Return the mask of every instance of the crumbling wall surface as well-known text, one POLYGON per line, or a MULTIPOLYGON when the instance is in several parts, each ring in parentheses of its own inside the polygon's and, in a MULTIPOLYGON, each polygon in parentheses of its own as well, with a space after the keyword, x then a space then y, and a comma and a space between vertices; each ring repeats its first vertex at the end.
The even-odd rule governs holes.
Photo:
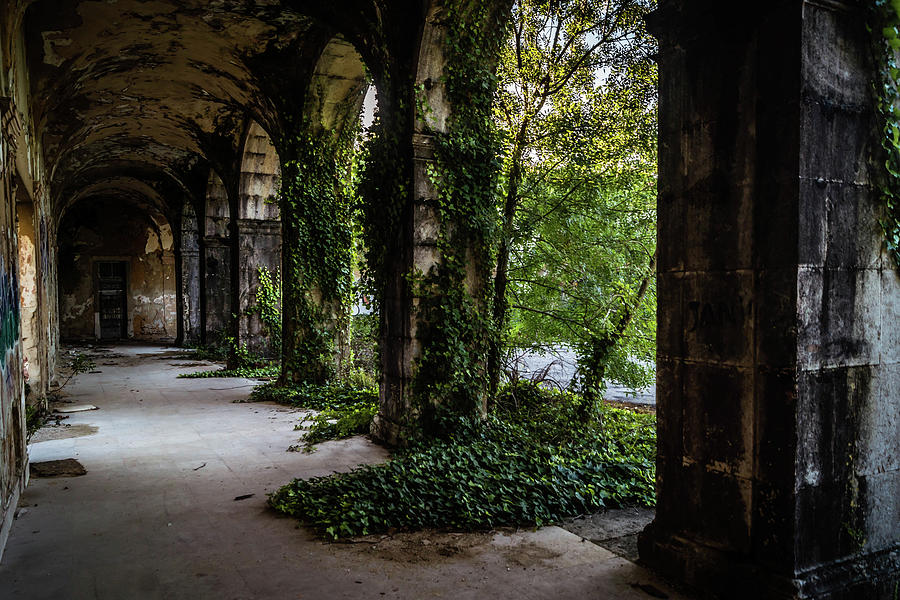
POLYGON ((88 339, 100 337, 99 320, 98 262, 124 262, 126 266, 126 334, 128 338, 150 341, 173 341, 177 330, 176 290, 174 266, 174 239, 170 225, 157 216, 114 198, 79 203, 68 211, 62 222, 59 239, 60 271, 60 316, 62 337, 72 339, 88 339))
POLYGON ((806 594, 820 598, 897 598, 900 591, 900 273, 887 252, 878 219, 881 213, 880 182, 886 176, 878 142, 880 132, 874 109, 871 40, 863 23, 864 10, 811 6, 804 9, 801 52, 802 57, 800 119, 800 159, 797 360, 797 470, 794 475, 799 533, 797 560, 806 594))
POLYGON ((32 394, 30 402, 40 402, 54 370, 55 339, 52 332, 54 313, 48 302, 55 292, 52 268, 47 265, 53 258, 48 219, 45 172, 40 141, 35 134, 23 33, 16 29, 17 13, 7 2, 0 11, 0 557, 10 530, 19 495, 28 481, 25 406, 26 373, 32 394))
POLYGON ((220 177, 211 171, 207 187, 206 206, 202 229, 205 233, 201 246, 201 264, 203 284, 203 303, 204 341, 209 344, 220 343, 225 335, 233 335, 231 328, 232 296, 231 284, 232 278, 232 241, 231 236, 232 228, 230 207, 225 186, 220 177))
POLYGON ((0 182, 0 554, 9 530, 19 493, 24 484, 26 461, 24 410, 24 381, 23 364, 24 354, 21 339, 21 321, 20 294, 18 282, 18 254, 15 221, 15 202, 11 190, 11 174, 9 170, 8 140, 4 136, 0 143, 0 155, 3 161, 0 182))
POLYGON ((21 322, 20 293, 18 281, 18 253, 15 220, 15 200, 11 190, 12 174, 10 167, 10 144, 5 126, 0 140, 0 217, 0 555, 7 536, 20 492, 24 484, 26 461, 24 410, 24 381, 23 364, 24 354, 21 339, 21 322))
POLYGON ((272 346, 257 312, 252 310, 256 303, 256 294, 259 284, 258 269, 264 268, 273 273, 280 270, 282 236, 279 210, 275 198, 279 185, 280 172, 279 157, 268 135, 255 121, 248 130, 243 157, 239 184, 237 233, 239 237, 238 252, 240 259, 238 267, 240 312, 239 327, 239 341, 255 353, 268 356, 275 356, 281 350, 272 346))
POLYGON ((17 220, 18 259, 19 275, 21 320, 24 360, 23 373, 25 384, 41 386, 42 373, 40 368, 41 355, 44 351, 42 346, 39 298, 39 285, 33 205, 29 202, 16 202, 17 220))

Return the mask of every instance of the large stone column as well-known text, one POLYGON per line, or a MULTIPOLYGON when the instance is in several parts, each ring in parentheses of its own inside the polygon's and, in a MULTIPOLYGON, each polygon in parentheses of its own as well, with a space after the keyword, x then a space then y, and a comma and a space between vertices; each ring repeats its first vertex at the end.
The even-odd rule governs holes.
POLYGON ((418 309, 422 299, 420 290, 411 289, 408 283, 408 273, 426 273, 439 265, 438 238, 441 226, 434 204, 437 192, 427 175, 428 165, 434 161, 434 136, 417 132, 413 137, 413 197, 411 209, 405 212, 402 227, 402 235, 398 236, 396 249, 389 264, 381 317, 382 336, 381 353, 382 380, 380 393, 381 401, 373 426, 373 433, 376 438, 393 445, 400 443, 417 424, 421 407, 417 406, 414 399, 417 364, 422 355, 423 341, 421 334, 427 325, 422 322, 423 315, 418 309))
POLYGON ((220 342, 223 335, 231 335, 232 327, 231 252, 231 241, 227 238, 204 236, 201 246, 203 274, 203 330, 204 342, 208 344, 215 344, 220 342))
POLYGON ((396 209, 396 219, 369 218, 394 230, 382 240, 385 248, 381 354, 382 364, 381 401, 372 429, 373 436, 391 444, 403 443, 408 436, 438 423, 432 417, 439 413, 474 416, 485 413, 488 390, 487 353, 492 332, 488 320, 492 261, 489 250, 495 213, 493 151, 490 120, 494 62, 503 34, 503 22, 511 4, 505 0, 474 2, 467 0, 437 0, 429 3, 421 28, 412 79, 394 78, 395 104, 401 106, 405 97, 412 97, 421 108, 398 149, 410 152, 410 193, 396 209), (413 89, 403 89, 404 81, 413 89))
POLYGON ((200 297, 201 293, 200 260, 200 240, 199 223, 193 204, 189 201, 185 201, 181 217, 181 223, 180 234, 176 251, 176 269, 179 288, 178 293, 180 308, 180 330, 181 336, 180 343, 187 346, 192 346, 200 343, 202 337, 200 297))
POLYGON ((875 179, 881 177, 870 79, 873 69, 862 7, 829 0, 743 3, 679 0, 663 2, 655 20, 660 38, 660 123, 658 389, 658 506, 656 519, 640 537, 642 561, 700 588, 734 598, 896 598, 900 568, 900 277, 881 247, 875 179))
POLYGON ((280 348, 272 347, 258 314, 249 312, 256 304, 256 291, 259 285, 258 268, 263 267, 273 274, 281 269, 281 220, 261 219, 237 219, 238 250, 240 261, 238 266, 239 280, 239 341, 252 352, 266 356, 275 356, 280 352, 280 348))

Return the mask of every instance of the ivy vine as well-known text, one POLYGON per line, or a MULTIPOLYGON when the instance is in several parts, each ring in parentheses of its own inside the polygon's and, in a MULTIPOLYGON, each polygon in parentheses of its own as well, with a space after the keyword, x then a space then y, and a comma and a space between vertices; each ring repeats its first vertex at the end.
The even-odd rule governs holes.
POLYGON ((498 231, 495 204, 496 178, 500 166, 491 116, 492 99, 497 83, 496 58, 505 35, 504 15, 489 3, 447 0, 443 21, 446 27, 444 81, 446 100, 452 109, 445 132, 433 132, 435 143, 434 161, 429 165, 428 174, 437 193, 435 206, 440 224, 437 247, 440 257, 438 265, 418 279, 424 351, 417 366, 414 392, 425 410, 438 406, 457 415, 475 415, 483 411, 489 386, 486 360, 493 333, 489 308, 493 287, 489 283, 498 231))
POLYGON ((900 122, 900 67, 897 60, 897 54, 900 49, 900 0, 874 0, 870 17, 870 28, 876 53, 877 78, 875 91, 876 109, 882 123, 881 144, 885 152, 885 168, 886 176, 879 188, 883 212, 880 222, 884 236, 886 249, 892 258, 896 267, 900 269, 900 122))
MULTIPOLYGON (((491 337, 490 301, 494 243, 497 233, 494 194, 499 167, 491 117, 493 93, 497 83, 494 65, 505 31, 505 13, 492 5, 464 0, 446 0, 440 22, 445 26, 443 83, 447 103, 452 109, 445 131, 425 131, 434 141, 434 158, 426 171, 437 197, 427 201, 435 211, 438 221, 437 264, 426 273, 407 271, 410 251, 407 228, 413 216, 411 142, 414 126, 408 115, 415 115, 424 123, 428 109, 421 86, 417 89, 401 75, 380 80, 379 100, 394 103, 375 123, 365 147, 359 193, 367 262, 365 275, 377 311, 382 312, 387 293, 397 293, 401 284, 416 304, 417 336, 423 351, 414 369, 406 423, 413 435, 419 424, 433 422, 436 408, 458 415, 476 415, 483 409, 487 386, 486 356, 491 337), (391 94, 398 90, 415 90, 416 95, 391 94)), ((380 315, 383 329, 386 315, 380 315)))
POLYGON ((316 126, 305 116, 295 123, 289 121, 286 128, 292 134, 281 139, 281 189, 278 197, 283 223, 283 306, 285 326, 282 357, 283 363, 282 377, 284 381, 323 383, 335 376, 338 334, 349 327, 349 316, 345 309, 352 294, 352 226, 350 220, 350 197, 347 191, 347 166, 352 152, 355 127, 327 130, 316 126))
POLYGON ((273 348, 280 349, 282 340, 281 279, 280 269, 270 270, 264 266, 257 266, 258 285, 255 291, 255 304, 247 309, 246 314, 251 315, 258 315, 273 348))

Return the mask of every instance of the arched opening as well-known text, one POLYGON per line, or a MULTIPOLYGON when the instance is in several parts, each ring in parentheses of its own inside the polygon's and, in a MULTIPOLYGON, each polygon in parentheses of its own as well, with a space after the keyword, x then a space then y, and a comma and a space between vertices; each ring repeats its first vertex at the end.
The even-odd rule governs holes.
POLYGON ((203 318, 203 342, 207 344, 221 345, 225 337, 233 334, 231 329, 232 299, 232 234, 233 230, 230 205, 225 185, 221 177, 215 171, 210 170, 206 186, 204 208, 202 219, 201 262, 201 276, 203 283, 201 306, 203 318))
POLYGON ((349 321, 352 282, 354 226, 352 220, 350 181, 353 170, 354 142, 366 87, 366 74, 362 59, 352 44, 340 37, 334 37, 322 45, 312 76, 304 84, 307 90, 301 119, 292 114, 296 107, 288 105, 280 106, 283 118, 275 141, 281 163, 282 186, 279 196, 283 237, 283 307, 282 381, 324 381, 347 371, 349 350, 349 321))
POLYGON ((141 341, 172 342, 176 338, 177 326, 176 286, 173 232, 167 218, 159 211, 130 199, 111 195, 85 198, 71 205, 60 220, 59 239, 60 332, 63 340, 90 340, 113 341, 132 339, 141 341))
MULTIPOLYGON (((40 362, 52 365, 57 325, 42 296, 56 305, 53 248, 60 243, 60 306, 88 339, 134 335, 174 335, 115 295, 135 284, 135 272, 175 251, 176 294, 183 294, 177 326, 202 338, 253 337, 253 322, 237 323, 253 288, 252 228, 275 219, 262 199, 276 160, 293 183, 281 212, 286 286, 284 364, 301 380, 324 381, 341 368, 351 267, 341 155, 331 143, 356 119, 367 65, 379 85, 388 132, 366 206, 381 308, 383 440, 401 440, 435 404, 471 414, 485 411, 484 320, 492 269, 476 263, 493 237, 476 226, 495 216, 496 202, 482 202, 493 155, 480 137, 489 118, 492 51, 477 44, 482 28, 499 28, 512 1, 182 2, 35 0, 3 3, 0 36, 0 550, 27 473, 21 394, 33 339, 49 338, 40 362), (449 147, 460 162, 440 163, 443 174, 463 176, 463 192, 434 169, 449 147), (250 115, 273 137, 277 160, 255 130, 250 115), (103 291, 111 310, 101 319, 103 291)), ((676 576, 725 594, 844 598, 897 596, 898 564, 898 303, 900 284, 877 221, 888 207, 878 196, 885 178, 877 137, 885 133, 872 108, 879 69, 894 78, 894 57, 872 61, 872 45, 895 46, 900 26, 870 27, 861 3, 829 0, 733 4, 706 0, 661 0, 654 18, 660 33, 660 132, 658 378, 660 388, 658 518, 643 538, 643 558, 676 576)), ((89 532, 74 545, 83 554, 112 558, 96 572, 79 572, 83 558, 47 535, 82 526, 49 501, 28 503, 54 525, 20 543, 12 581, 27 571, 35 581, 64 588, 71 581, 93 583, 95 595, 138 595, 148 590, 100 591, 113 564, 123 586, 157 585, 158 596, 185 594, 214 563, 231 594, 264 597, 322 592, 335 555, 313 562, 294 536, 254 554, 218 552, 199 569, 185 566, 163 533, 149 552, 115 555, 136 548, 127 503, 138 490, 154 504, 153 524, 197 513, 197 498, 221 498, 222 487, 182 494, 184 513, 174 512, 170 484, 243 470, 254 474, 255 503, 274 482, 259 473, 270 456, 238 463, 231 441, 254 441, 266 423, 251 417, 217 432, 219 445, 195 463, 202 434, 180 430, 185 459, 153 480, 163 454, 133 465, 99 444, 85 488, 99 480, 120 496, 101 493, 103 525, 118 545, 89 532), (274 585, 254 566, 281 557, 285 575, 274 585), (148 557, 163 555, 168 571, 153 571, 148 557), (37 556, 59 566, 52 579, 37 556), (302 548, 273 558, 271 547, 302 548)), ((602 264, 557 276, 528 239, 512 249, 536 259, 518 296, 544 285, 554 301, 536 308, 569 311, 577 293, 596 290, 602 264)), ((240 511, 229 491, 225 504, 246 521, 226 527, 154 527, 193 547, 230 548, 218 534, 257 535, 261 511, 240 511)), ((555 597, 576 577, 594 592, 596 555, 575 568, 542 571, 521 585, 524 595, 555 597)), ((574 96, 561 103, 577 126, 561 159, 580 158, 601 135, 585 135, 594 112, 582 110, 574 96)), ((585 220, 560 219, 556 210, 531 212, 547 228, 533 239, 569 245, 585 220)), ((579 11, 626 7, 622 22, 640 24, 651 2, 532 3, 542 9, 568 5, 579 11)), ((620 299, 653 296, 641 277, 600 295, 622 306, 646 308, 620 299)), ((430 564, 409 595, 439 595, 459 581, 457 570, 434 586, 430 564)), ((508 446, 489 454, 461 439, 467 464, 514 462, 508 446)), ((203 411, 222 409, 218 390, 169 381, 179 398, 202 389, 203 411)), ((478 590, 485 596, 510 594, 508 568, 478 590)), ((580 191, 566 196, 585 160, 555 182, 561 206, 580 191)), ((497 492, 494 480, 458 495, 468 516, 470 498, 497 492)), ((382 502, 333 501, 341 525, 356 508, 382 502)), ((653 271, 652 247, 623 261, 653 271)), ((286 462, 279 481, 319 471, 286 462)), ((586 343, 588 357, 610 358, 605 339, 586 343)), ((578 57, 540 61, 557 73, 580 63, 578 57)), ((533 31, 552 38, 561 26, 539 18, 533 31)), ((574 326, 601 322, 606 310, 590 310, 574 326)), ((627 327, 629 319, 617 319, 595 335, 627 327)), ((162 411, 169 427, 182 427, 176 411, 162 411)), ((614 52, 627 52, 627 34, 611 41, 614 52)), ((131 410, 145 400, 135 394, 119 404, 131 410)), ((528 90, 547 89, 552 77, 538 78, 528 90)), ((559 454, 551 453, 541 465, 559 467, 559 454)), ((28 598, 15 581, 2 589, 28 598)), ((533 490, 540 474, 513 490, 533 490)), ((599 474, 611 462, 587 466, 599 474)), ((551 493, 533 494, 541 506, 551 493)), ((544 149, 522 152, 529 161, 544 149)))
POLYGON ((260 284, 260 276, 276 285, 280 278, 282 255, 282 243, 280 213, 276 197, 280 186, 280 159, 269 135, 254 119, 247 128, 241 160, 237 202, 238 208, 237 232, 238 238, 237 248, 240 259, 237 266, 238 282, 238 341, 253 354, 268 357, 277 356, 281 350, 277 333, 268 330, 261 317, 257 302, 257 294, 260 284))

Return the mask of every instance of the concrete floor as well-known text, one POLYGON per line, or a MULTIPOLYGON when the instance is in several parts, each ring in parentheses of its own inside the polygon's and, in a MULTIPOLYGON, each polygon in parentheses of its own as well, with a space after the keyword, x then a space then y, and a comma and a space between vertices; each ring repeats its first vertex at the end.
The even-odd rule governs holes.
POLYGON ((25 493, 0 568, 0 598, 26 600, 49 599, 201 599, 473 598, 606 598, 644 600, 655 597, 683 598, 642 568, 555 526, 536 531, 463 534, 425 532, 368 538, 351 543, 331 544, 319 541, 307 530, 265 508, 266 494, 294 477, 311 477, 385 459, 385 451, 361 438, 324 444, 313 454, 284 451, 299 435, 292 429, 300 413, 274 404, 236 404, 231 401, 247 397, 253 382, 240 379, 175 379, 177 373, 210 368, 176 356, 175 350, 145 346, 120 346, 96 357, 98 373, 81 375, 68 389, 71 402, 95 404, 99 410, 71 414, 66 427, 44 430, 29 449, 32 462, 76 457, 88 470, 81 478, 33 479, 25 493))

